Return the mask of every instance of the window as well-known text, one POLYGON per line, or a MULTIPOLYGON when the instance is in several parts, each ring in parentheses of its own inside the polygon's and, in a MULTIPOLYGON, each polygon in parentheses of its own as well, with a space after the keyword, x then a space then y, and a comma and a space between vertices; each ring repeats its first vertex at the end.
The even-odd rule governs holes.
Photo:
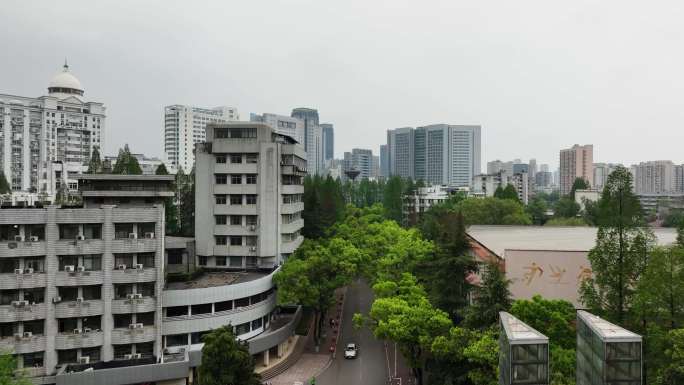
POLYGON ((26 300, 30 302, 31 303, 44 303, 45 297, 45 288, 35 288, 33 289, 24 289, 24 300, 26 300))
POLYGON ((219 235, 215 236, 215 241, 216 245, 226 245, 227 243, 227 236, 223 235, 219 235))
POLYGON ((173 306, 175 307, 170 307, 166 308, 166 317, 173 317, 184 316, 188 314, 188 306, 173 306))
POLYGON ((101 328, 101 316, 88 316, 90 317, 86 317, 82 318, 82 324, 83 328, 89 328, 92 330, 100 330, 101 328))
POLYGON ((85 271, 100 271, 101 269, 101 256, 99 255, 84 255, 82 259, 83 260, 82 265, 85 271))
POLYGON ((241 246, 242 244, 242 236, 230 236, 230 245, 233 246, 241 246))
POLYGON ((37 237, 39 241, 45 240, 45 226, 41 224, 35 224, 31 225, 26 225, 25 231, 27 239, 25 240, 29 240, 33 237, 37 237))
POLYGON ((188 339, 187 334, 177 334, 173 335, 167 335, 166 338, 166 346, 168 347, 179 346, 183 346, 188 344, 188 339))
POLYGON ((207 334, 211 332, 209 331, 204 331, 200 332, 197 332, 191 333, 191 344, 198 344, 202 342, 202 338, 207 334))
POLYGON ((65 271, 65 266, 73 266, 74 268, 79 265, 78 264, 78 256, 70 255, 66 256, 58 256, 58 267, 59 271, 65 271))
POLYGON ((232 154, 230 155, 231 163, 235 164, 239 164, 242 163, 242 154, 232 154))
POLYGON ((153 355, 153 342, 149 342, 147 343, 140 343, 135 345, 136 353, 141 354, 143 358, 144 357, 152 357, 153 355))
POLYGON ((17 331, 18 327, 18 323, 9 322, 7 323, 0 323, 0 337, 4 338, 13 337, 13 336, 17 331))
POLYGON ((257 244, 257 237, 255 236, 246 236, 245 239, 246 242, 244 243, 248 246, 256 246, 257 244))
POLYGON ((242 216, 238 215, 231 215, 231 225, 236 226, 241 226, 242 224, 242 216))
POLYGON ((203 304, 191 305, 191 314, 195 315, 196 314, 211 314, 212 312, 212 304, 210 303, 206 303, 208 304, 203 304))
POLYGON ((15 258, 1 258, 0 261, 0 273, 14 273, 15 269, 19 268, 19 259, 15 258))
POLYGON ((236 333, 234 333, 238 336, 250 332, 250 323, 248 322, 236 326, 236 333))
POLYGON ((226 225, 227 223, 227 216, 225 215, 215 215, 215 224, 218 225, 226 225))
POLYGON ((78 288, 76 287, 58 287, 58 295, 62 300, 63 301, 75 301, 78 296, 78 288))
POLYGON ((115 269, 119 269, 119 266, 123 265, 127 268, 132 268, 133 266, 133 254, 128 253, 126 254, 114 254, 114 263, 115 261, 113 268, 115 269))
POLYGON ((60 224, 59 227, 59 238, 63 240, 74 240, 79 234, 79 226, 76 224, 60 224))
POLYGON ((233 194, 231 195, 230 196, 230 204, 233 205, 241 205, 242 203, 242 195, 233 194))
POLYGON ((45 271, 44 268, 45 258, 43 257, 33 257, 31 258, 27 258, 24 260, 24 264, 25 268, 28 268, 33 269, 34 273, 41 273, 45 271))
POLYGON ((145 326, 152 326, 155 324, 154 320, 155 316, 155 312, 147 312, 145 313, 137 313, 136 316, 136 323, 141 323, 145 326))
POLYGON ((142 264, 144 268, 153 268, 155 265, 155 255, 154 251, 149 253, 138 253, 137 256, 137 262, 138 264, 142 264))
POLYGON ((215 312, 227 311, 232 310, 233 306, 233 302, 231 301, 224 301, 220 302, 216 302, 214 305, 215 309, 215 312))
POLYGON ((215 195, 215 203, 218 204, 226 204, 227 200, 227 196, 224 194, 220 194, 222 195, 215 195))
POLYGON ((71 349, 67 350, 58 350, 58 364, 64 364, 77 363, 77 349, 71 349))
POLYGON ((205 256, 198 256, 198 264, 201 266, 206 266, 207 264, 207 257, 205 256))
POLYGON ((242 260, 243 258, 239 256, 230 256, 230 267, 242 267, 242 260))
POLYGON ((242 175, 240 174, 231 174, 231 184, 233 184, 237 185, 242 184, 242 175))
POLYGON ((130 324, 134 323, 133 322, 132 314, 113 314, 114 324, 114 328, 128 328, 130 324))
POLYGON ((153 222, 148 222, 144 223, 138 223, 137 226, 138 233, 137 237, 142 239, 146 238, 146 234, 151 234, 152 238, 154 238, 155 232, 155 223, 153 222))
POLYGON ((247 174, 246 177, 246 184, 256 184, 257 182, 257 175, 255 174, 247 174))
POLYGON ((74 330, 78 328, 78 319, 76 318, 61 318, 59 319, 58 320, 58 329, 59 333, 73 333, 74 330))
POLYGON ((115 299, 127 299, 128 294, 133 294, 133 285, 131 284, 115 284, 114 287, 114 292, 115 299))
POLYGON ((133 227, 133 223, 116 223, 115 226, 115 239, 125 239, 129 238, 129 234, 134 233, 133 227))
POLYGON ((252 330, 254 330, 262 327, 262 319, 260 318, 257 319, 252 321, 252 330))
POLYGON ((124 359, 124 356, 132 353, 132 345, 113 345, 114 347, 114 358, 117 359, 124 359))
POLYGON ((215 183, 218 184, 227 184, 227 174, 215 174, 215 183))
POLYGON ((23 364, 24 368, 28 368, 35 367, 35 368, 44 366, 44 352, 37 352, 35 353, 27 353, 22 355, 23 359, 23 364))
POLYGON ((0 225, 0 241, 15 241, 15 236, 19 236, 19 225, 0 225))
POLYGON ((100 224, 84 224, 83 229, 83 234, 85 239, 102 239, 102 225, 100 224))
POLYGON ((216 256, 215 258, 215 262, 216 266, 226 266, 226 257, 224 256, 216 256))
POLYGON ((171 265, 174 264, 183 264, 183 252, 180 250, 177 250, 171 249, 167 251, 167 263, 171 265))
POLYGON ((101 286, 99 285, 89 285, 87 286, 83 286, 82 288, 83 298, 86 300, 100 300, 101 298, 101 286))
POLYGON ((151 282, 153 283, 138 283, 137 286, 136 291, 138 294, 142 294, 143 297, 154 297, 155 295, 155 283, 151 282))
POLYGON ((19 291, 17 290, 1 290, 0 293, 0 305, 9 305, 13 302, 11 301, 15 301, 19 300, 19 291))
POLYGON ((259 218, 255 215, 249 215, 247 216, 246 217, 246 225, 249 226, 256 226, 257 224, 257 218, 259 218))
POLYGON ((227 160, 227 158, 225 154, 217 154, 216 153, 215 158, 216 163, 221 164, 225 164, 227 160))
POLYGON ((257 203, 257 195, 253 194, 250 194, 246 195, 246 204, 251 205, 253 205, 257 203))
POLYGON ((246 156, 246 163, 255 164, 258 162, 258 153, 248 153, 246 156))
POLYGON ((92 363, 92 362, 96 362, 101 360, 100 355, 101 347, 95 347, 91 348, 85 348, 81 349, 81 357, 89 357, 89 361, 92 363))

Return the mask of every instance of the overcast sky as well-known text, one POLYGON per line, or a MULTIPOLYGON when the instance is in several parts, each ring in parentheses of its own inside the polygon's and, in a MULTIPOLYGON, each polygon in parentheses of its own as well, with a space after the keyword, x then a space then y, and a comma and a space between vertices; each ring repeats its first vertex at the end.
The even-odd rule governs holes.
POLYGON ((59 71, 65 56, 85 89, 85 99, 103 102, 107 107, 106 153, 113 153, 126 142, 133 151, 162 156, 163 106, 176 103, 206 106, 228 105, 237 107, 243 120, 248 120, 250 112, 270 112, 288 115, 293 107, 317 107, 322 121, 335 124, 335 156, 356 147, 377 150, 386 141, 386 129, 440 123, 482 125, 483 166, 492 159, 535 158, 556 168, 559 149, 575 144, 593 143, 595 161, 627 163, 665 158, 684 163, 684 1, 575 0, 571 1, 405 0, 197 1, 44 1, 4 0, 1 8, 0 92, 25 96, 43 96, 50 78, 59 71))

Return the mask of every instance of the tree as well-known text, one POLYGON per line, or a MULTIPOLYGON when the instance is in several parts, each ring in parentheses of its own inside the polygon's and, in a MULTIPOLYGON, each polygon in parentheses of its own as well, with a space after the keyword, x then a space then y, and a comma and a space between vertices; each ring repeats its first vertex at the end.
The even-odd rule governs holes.
POLYGON ((5 176, 4 172, 0 171, 0 194, 6 194, 11 193, 11 188, 5 176))
POLYGON ((117 158, 116 162, 113 168, 112 173, 116 174, 135 175, 142 175, 142 170, 138 162, 136 157, 131 154, 128 144, 126 144, 123 149, 120 149, 117 158))
POLYGON ((304 192, 303 196, 304 210, 302 217, 304 221, 304 226, 302 230, 304 237, 311 239, 316 239, 321 237, 325 234, 321 220, 321 214, 322 214, 319 190, 320 188, 320 176, 316 175, 314 176, 306 176, 304 180, 304 192))
POLYGON ((661 327, 669 329, 679 328, 683 326, 684 318, 684 250, 680 247, 656 247, 650 254, 649 261, 639 279, 635 296, 635 305, 637 312, 646 320, 651 320, 661 327))
POLYGON ((575 192, 578 190, 585 190, 590 188, 589 184, 588 183, 584 178, 578 177, 574 180, 569 197, 573 200, 575 200, 575 192))
POLYGON ((580 207, 578 203, 570 196, 564 196, 557 201, 554 207, 554 216, 564 218, 573 218, 577 216, 580 211, 580 207))
POLYGON ((24 374, 21 370, 18 371, 16 359, 10 352, 0 352, 0 385, 31 385, 32 383, 24 374))
POLYGON ((489 197, 487 198, 467 198, 459 202, 453 210, 461 212, 467 225, 527 225, 532 223, 531 219, 525 211, 521 204, 508 199, 500 199, 489 197))
POLYGON ((155 170, 155 175, 169 175, 169 173, 164 163, 160 163, 155 170))
POLYGON ((632 175, 626 168, 619 166, 609 176, 598 205, 598 229, 596 245, 590 252, 588 256, 594 275, 583 282, 580 288, 580 297, 583 303, 597 312, 603 312, 609 319, 621 324, 625 321, 634 299, 635 289, 639 281, 640 274, 644 271, 654 240, 653 232, 645 226, 639 201, 632 191, 632 175))
POLYGON ((103 166, 101 157, 98 146, 94 146, 91 154, 91 158, 88 163, 88 167, 87 174, 95 174, 102 173, 103 166))
POLYGON ((334 303, 334 294, 335 290, 350 283, 357 271, 357 266, 361 265, 361 254, 357 248, 349 242, 340 238, 335 238, 328 240, 311 241, 307 239, 288 260, 274 277, 274 281, 279 287, 278 296, 280 303, 295 303, 310 307, 314 310, 316 317, 314 337, 318 346, 322 326, 326 312, 334 303))
POLYGON ((227 325, 214 330, 202 338, 204 345, 202 349, 202 360, 198 372, 199 385, 257 385, 261 384, 260 376, 254 372, 255 362, 249 351, 246 343, 236 340, 232 325, 227 325))
POLYGON ((383 199, 383 205, 386 211, 387 218, 395 221, 398 223, 402 223, 402 197, 404 190, 402 179, 398 176, 391 176, 386 183, 383 199))
POLYGON ((499 186, 495 192, 494 196, 495 198, 512 200, 516 202, 519 202, 518 194, 515 188, 512 184, 507 184, 503 189, 499 186), (497 192, 499 193, 497 197, 497 192))
POLYGON ((588 226, 584 219, 579 217, 561 217, 557 218, 553 218, 545 222, 544 226, 550 226, 548 227, 557 226, 588 226))
POLYGON ((509 288, 511 281, 506 278, 505 274, 498 265, 499 264, 491 263, 482 270, 482 283, 474 289, 474 303, 467 309, 465 321, 465 325, 472 329, 484 329, 496 325, 499 318, 499 311, 509 311, 512 303, 511 294, 509 288))
POLYGON ((463 384, 482 385, 498 385, 498 373, 499 347, 496 328, 492 328, 482 331, 456 327, 452 327, 447 334, 436 337, 431 347, 433 358, 429 363, 430 367, 430 383, 449 385, 463 384))
POLYGON ((684 329, 677 329, 669 332, 666 339, 667 343, 664 352, 666 359, 666 364, 662 369, 660 374, 656 379, 656 384, 671 385, 684 384, 684 329))
POLYGON ((195 174, 193 169, 189 175, 185 175, 181 167, 179 167, 175 180, 175 184, 177 192, 177 200, 179 203, 179 221, 180 233, 185 236, 194 236, 195 221, 194 217, 195 211, 195 174))
POLYGON ((544 225, 547 219, 546 213, 549 207, 547 201, 543 198, 539 196, 534 196, 529 202, 526 208, 527 214, 531 217, 532 221, 535 225, 544 225))

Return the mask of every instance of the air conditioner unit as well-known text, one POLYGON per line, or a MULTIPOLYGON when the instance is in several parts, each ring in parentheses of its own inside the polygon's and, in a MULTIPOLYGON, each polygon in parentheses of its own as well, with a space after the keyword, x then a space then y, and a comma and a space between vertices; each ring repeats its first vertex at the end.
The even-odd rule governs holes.
POLYGON ((85 237, 82 235, 77 235, 76 238, 76 240, 85 240, 85 237))
POLYGON ((256 229, 256 225, 250 225, 249 229, 251 230, 249 231, 255 231, 256 229))
POLYGON ((133 358, 133 355, 131 354, 126 354, 122 357, 126 360, 129 360, 133 358))
POLYGON ((118 270, 124 270, 126 269, 126 265, 125 264, 121 264, 119 265, 118 266, 118 270))
POLYGON ((137 239, 137 234, 135 233, 129 233, 128 236, 129 239, 137 239))
POLYGON ((65 265, 64 267, 64 271, 66 272, 70 272, 70 273, 75 271, 75 266, 73 265, 65 265))
POLYGON ((129 329, 141 329, 143 328, 143 324, 141 323, 131 323, 133 324, 129 324, 129 329))
POLYGON ((56 304, 57 303, 61 302, 62 298, 61 300, 61 297, 57 296, 58 297, 53 297, 52 302, 56 304))
POLYGON ((24 338, 31 338, 32 336, 32 332, 24 332, 23 335, 24 338))
POLYGON ((133 298, 136 299, 142 299, 143 297, 141 293, 135 293, 137 294, 133 294, 133 298))
POLYGON ((252 252, 256 252, 257 249, 256 246, 251 246, 249 250, 252 252))
POLYGON ((21 269, 15 269, 15 274, 23 274, 23 270, 21 269))
POLYGON ((134 268, 139 270, 143 270, 144 267, 143 264, 136 264, 135 263, 134 268))
POLYGON ((79 363, 82 364, 89 364, 89 356, 83 356, 79 358, 79 363))
POLYGON ((16 300, 11 302, 14 307, 20 307, 24 306, 25 301, 20 301, 16 300))
POLYGON ((83 333, 88 333, 92 332, 92 329, 90 328, 84 328, 83 331, 83 333))
POLYGON ((74 329, 73 332, 73 334, 79 334, 81 333, 81 329, 74 329))
POLYGON ((76 269, 78 272, 82 272, 85 271, 85 267, 83 266, 77 266, 76 269))
POLYGON ((24 270, 24 274, 32 274, 34 273, 34 269, 32 268, 27 268, 24 270))
POLYGON ((130 293, 132 294, 127 294, 126 297, 127 299, 131 299, 135 298, 135 294, 134 294, 130 293))
POLYGON ((133 355, 134 360, 135 359, 139 359, 143 357, 142 356, 141 353, 137 353, 133 355))
POLYGON ((78 302, 83 302, 84 300, 84 298, 82 297, 77 297, 76 300, 78 302))
POLYGON ((20 235, 15 235, 14 238, 14 240, 18 242, 22 242, 24 241, 24 237, 20 235))
POLYGON ((31 242, 37 242, 39 241, 39 237, 37 236, 31 236, 30 239, 31 242))
POLYGON ((154 235, 156 235, 152 232, 146 232, 145 234, 145 238, 148 239, 154 239, 154 235))

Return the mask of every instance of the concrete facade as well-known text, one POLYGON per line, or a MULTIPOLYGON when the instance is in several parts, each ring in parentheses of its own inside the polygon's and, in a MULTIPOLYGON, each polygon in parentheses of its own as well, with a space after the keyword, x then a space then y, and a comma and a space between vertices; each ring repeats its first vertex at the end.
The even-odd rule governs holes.
POLYGON ((582 178, 587 181, 590 187, 593 187, 594 183, 593 160, 593 145, 590 144, 581 146, 576 144, 571 149, 564 149, 560 151, 559 185, 561 195, 566 195, 570 193, 573 184, 576 178, 582 178))
POLYGON ((675 183, 675 166, 672 161, 666 160, 659 160, 640 163, 631 167, 631 171, 634 179, 633 186, 635 194, 652 194, 661 195, 670 194, 676 192, 675 183))
POLYGON ((319 123, 319 115, 316 109, 302 107, 293 109, 291 115, 292 117, 300 119, 304 122, 304 146, 309 173, 314 174, 322 172, 325 164, 324 159, 324 146, 322 129, 319 123))
POLYGON ((250 114, 250 122, 261 122, 265 123, 278 133, 289 136, 295 139, 301 146, 305 146, 305 132, 304 121, 299 118, 269 113, 260 114, 250 114))
POLYGON ((333 159, 334 159, 334 128, 333 124, 329 123, 320 124, 322 131, 322 137, 323 141, 324 153, 323 157, 325 163, 333 159))

